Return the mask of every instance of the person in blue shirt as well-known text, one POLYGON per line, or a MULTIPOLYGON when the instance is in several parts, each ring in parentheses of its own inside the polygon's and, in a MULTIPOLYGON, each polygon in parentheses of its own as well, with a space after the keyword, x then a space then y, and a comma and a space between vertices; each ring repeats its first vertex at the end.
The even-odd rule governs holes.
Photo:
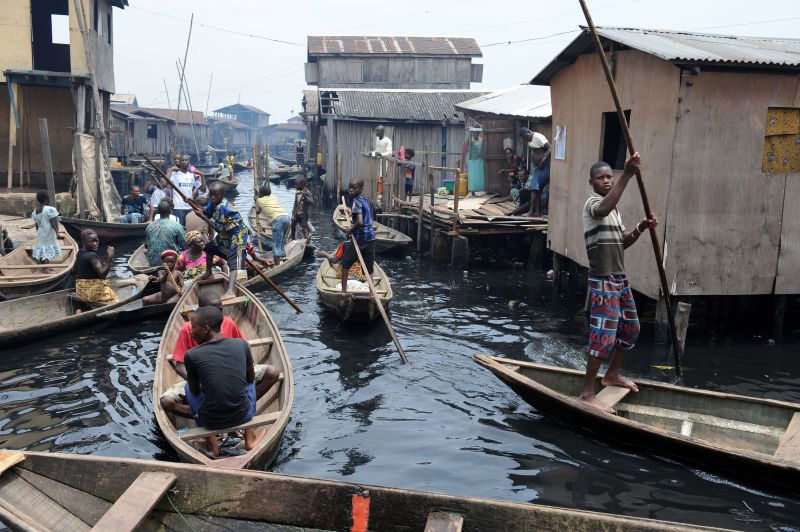
POLYGON ((131 187, 130 194, 126 196, 122 199, 120 213, 121 215, 118 220, 121 223, 133 224, 146 222, 147 217, 145 214, 145 206, 149 203, 146 197, 141 195, 139 186, 135 185, 131 187))
POLYGON ((536 132, 532 132, 532 138, 528 144, 530 149, 531 175, 525 187, 531 192, 530 210, 527 216, 537 217, 541 216, 545 211, 547 206, 546 201, 549 190, 550 174, 550 144, 545 136, 536 132))
POLYGON ((373 225, 373 208, 369 201, 362 194, 364 184, 363 180, 349 182, 348 191, 351 203, 350 211, 351 225, 347 231, 341 263, 341 277, 342 291, 347 292, 347 282, 351 266, 359 261, 353 242, 357 242, 369 275, 372 275, 374 267, 375 243, 375 231, 373 225))

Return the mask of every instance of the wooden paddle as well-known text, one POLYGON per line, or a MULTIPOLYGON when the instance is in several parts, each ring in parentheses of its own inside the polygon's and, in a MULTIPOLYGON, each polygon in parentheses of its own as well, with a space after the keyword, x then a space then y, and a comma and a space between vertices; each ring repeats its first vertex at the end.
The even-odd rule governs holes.
MULTIPOLYGON (((151 161, 149 157, 145 155, 144 157, 147 163, 163 177, 164 177, 167 183, 185 202, 191 206, 202 220, 208 225, 210 229, 214 230, 214 225, 202 212, 199 205, 193 200, 189 198, 168 179, 162 170, 151 161)), ((250 266, 281 296, 299 313, 303 313, 303 310, 276 285, 249 257, 245 257, 245 262, 250 266)))
MULTIPOLYGON (((362 271, 365 275, 372 296, 388 330, 392 339, 398 350, 402 363, 410 363, 396 335, 378 295, 372 279, 372 274, 368 270, 355 237, 351 234, 351 240, 353 243, 362 271)), ((342 201, 346 213, 347 207, 343 197, 342 201)))
MULTIPOLYGON (((595 46, 616 108, 619 121, 623 131, 629 152, 632 156, 636 151, 634 147, 627 120, 621 105, 616 87, 606 56, 587 6, 584 0, 579 0, 595 46)), ((679 378, 682 373, 680 363, 682 347, 679 341, 670 299, 670 293, 659 242, 654 227, 650 227, 649 231, 659 275, 662 294, 664 298, 667 312, 668 321, 670 328, 676 374, 679 378)), ((640 171, 638 169, 635 173, 645 214, 647 218, 653 217, 648 198, 640 171)))
POLYGON ((182 295, 182 290, 181 290, 172 274, 172 272, 166 265, 166 263, 163 263, 164 270, 166 271, 169 278, 178 295, 182 295))

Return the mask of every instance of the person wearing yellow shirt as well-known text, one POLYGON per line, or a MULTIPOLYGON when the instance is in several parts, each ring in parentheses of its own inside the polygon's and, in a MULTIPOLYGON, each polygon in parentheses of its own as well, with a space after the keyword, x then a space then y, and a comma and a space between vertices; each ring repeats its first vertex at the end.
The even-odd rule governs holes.
POLYGON ((273 250, 273 259, 276 265, 285 259, 285 254, 284 243, 291 220, 287 212, 282 208, 277 199, 271 196, 271 188, 268 186, 259 186, 259 197, 256 203, 256 210, 259 220, 265 220, 270 226, 272 230, 273 250))

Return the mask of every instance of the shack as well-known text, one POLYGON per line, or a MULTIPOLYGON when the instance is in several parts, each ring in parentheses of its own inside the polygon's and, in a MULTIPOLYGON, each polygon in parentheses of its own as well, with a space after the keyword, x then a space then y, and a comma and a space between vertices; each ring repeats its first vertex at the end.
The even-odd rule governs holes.
POLYGON ((265 142, 270 148, 270 155, 294 161, 296 156, 295 146, 298 140, 304 141, 306 137, 306 127, 301 116, 291 117, 286 123, 272 124, 267 128, 267 134, 265 138, 265 142))
POLYGON ((139 108, 140 112, 144 112, 151 116, 169 120, 173 129, 170 134, 174 139, 176 152, 189 154, 193 161, 199 161, 209 141, 209 133, 205 115, 199 111, 180 110, 179 112, 173 109, 155 108, 139 108))
POLYGON ((511 147, 522 159, 529 160, 528 147, 521 139, 518 132, 523 126, 543 134, 552 141, 551 120, 552 114, 549 89, 527 84, 512 87, 504 90, 492 92, 458 104, 455 107, 466 116, 465 126, 467 135, 471 131, 480 131, 483 141, 483 155, 486 192, 508 195, 508 181, 500 176, 500 170, 505 168, 504 148, 511 147))
MULTIPOLYGON (((629 117, 632 136, 643 157, 643 172, 652 209, 661 222, 658 227, 671 294, 680 296, 800 294, 800 211, 794 207, 800 197, 800 39, 759 38, 641 29, 602 27, 597 29, 609 57, 624 111, 629 117)), ((551 87, 554 130, 563 132, 553 151, 548 242, 553 252, 582 266, 587 265, 580 210, 589 194, 588 169, 598 158, 609 162, 619 177, 627 148, 590 34, 585 30, 532 79, 532 83, 551 87)), ((626 251, 626 268, 634 288, 649 298, 659 298, 659 281, 650 243, 642 243, 626 251)), ((643 217, 641 201, 633 183, 619 206, 628 227, 643 217)))
POLYGON ((155 156, 159 158, 167 158, 170 152, 171 140, 171 130, 174 130, 174 120, 157 116, 132 107, 111 105, 111 115, 109 133, 109 156, 117 158, 122 164, 129 164, 129 159, 142 155, 155 156))
POLYGON ((86 49, 75 7, 80 4, 84 15, 86 38, 94 55, 95 72, 100 102, 99 108, 104 124, 108 123, 109 96, 114 92, 113 39, 114 7, 122 9, 129 4, 127 0, 71 0, 19 0, 4 3, 0 13, 0 25, 3 29, 3 44, 0 48, 0 141, 0 182, 11 189, 13 174, 20 176, 12 183, 18 187, 39 188, 45 186, 45 170, 38 118, 47 118, 52 167, 56 190, 67 190, 73 175, 73 147, 78 146, 80 134, 89 132, 93 128, 94 106, 86 49))
MULTIPOLYGON (((270 114, 254 106, 237 103, 213 111, 213 116, 219 118, 230 120, 243 125, 252 129, 252 133, 247 134, 254 139, 259 135, 263 138, 267 135, 269 124, 270 114)), ((253 142, 250 142, 251 147, 253 142)))
POLYGON ((236 152, 243 148, 251 149, 256 140, 257 134, 259 130, 248 125, 233 119, 214 116, 208 117, 208 127, 209 131, 208 142, 213 146, 217 148, 225 148, 230 151, 236 152))
MULTIPOLYGON (((325 191, 333 197, 338 186, 347 183, 351 177, 368 177, 369 169, 362 168, 362 154, 374 150, 375 126, 384 124, 386 136, 392 139, 395 152, 402 146, 416 149, 418 163, 428 151, 430 164, 454 167, 462 160, 465 143, 464 116, 454 105, 486 93, 477 91, 453 90, 329 89, 318 93, 314 90, 304 90, 303 115, 311 132, 319 127, 319 145, 326 170, 325 191)), ((437 186, 441 186, 444 175, 438 176, 437 186)), ((420 179, 414 185, 419 188, 420 179)))

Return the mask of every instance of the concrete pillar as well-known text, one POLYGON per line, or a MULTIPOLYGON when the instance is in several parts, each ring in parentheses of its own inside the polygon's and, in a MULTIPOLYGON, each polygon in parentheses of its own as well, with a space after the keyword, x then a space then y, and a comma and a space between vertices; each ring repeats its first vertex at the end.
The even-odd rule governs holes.
POLYGON ((466 267, 469 262, 469 241, 467 237, 461 236, 455 236, 452 238, 451 261, 451 265, 455 267, 466 267))

